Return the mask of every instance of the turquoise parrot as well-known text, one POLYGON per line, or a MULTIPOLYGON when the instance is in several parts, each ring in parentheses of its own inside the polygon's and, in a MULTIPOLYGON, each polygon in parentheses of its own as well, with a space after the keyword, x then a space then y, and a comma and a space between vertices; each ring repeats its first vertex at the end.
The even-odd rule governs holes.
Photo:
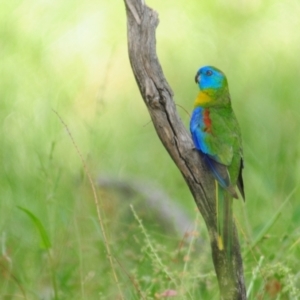
POLYGON ((242 175, 243 165, 243 156, 241 135, 239 126, 231 105, 231 101, 226 77, 223 72, 216 68, 211 66, 206 66, 199 69, 196 75, 195 80, 199 87, 200 91, 194 103, 194 108, 190 123, 190 129, 195 148, 202 153, 204 158, 216 181, 216 199, 218 230, 220 235, 219 248, 222 248, 224 239, 228 239, 228 233, 230 229, 230 224, 231 203, 232 198, 238 198, 236 186, 240 192, 241 196, 245 199, 244 187, 242 175))

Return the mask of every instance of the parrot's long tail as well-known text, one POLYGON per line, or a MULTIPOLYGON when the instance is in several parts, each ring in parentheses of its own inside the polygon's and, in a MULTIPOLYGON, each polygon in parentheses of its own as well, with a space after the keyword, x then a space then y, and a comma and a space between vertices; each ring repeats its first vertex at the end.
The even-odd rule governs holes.
POLYGON ((227 255, 231 256, 232 251, 233 229, 233 222, 232 201, 233 199, 231 195, 219 185, 216 180, 216 205, 217 221, 218 243, 218 248, 222 251, 226 251, 227 255))

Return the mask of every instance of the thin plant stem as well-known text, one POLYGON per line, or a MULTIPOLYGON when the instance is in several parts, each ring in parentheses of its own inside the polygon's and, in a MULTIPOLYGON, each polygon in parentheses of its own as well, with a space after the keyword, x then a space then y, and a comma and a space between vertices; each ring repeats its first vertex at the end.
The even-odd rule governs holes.
POLYGON ((97 215, 100 226, 103 236, 106 249, 107 255, 111 268, 114 280, 116 284, 117 285, 121 300, 124 300, 124 298, 120 285, 118 278, 113 261, 113 258, 111 250, 107 236, 101 213, 100 204, 100 202, 97 195, 95 186, 92 179, 91 175, 83 157, 67 125, 58 113, 58 112, 53 109, 52 108, 53 111, 57 116, 65 128, 82 163, 85 172, 88 178, 90 185, 92 189, 94 201, 96 208, 97 215))

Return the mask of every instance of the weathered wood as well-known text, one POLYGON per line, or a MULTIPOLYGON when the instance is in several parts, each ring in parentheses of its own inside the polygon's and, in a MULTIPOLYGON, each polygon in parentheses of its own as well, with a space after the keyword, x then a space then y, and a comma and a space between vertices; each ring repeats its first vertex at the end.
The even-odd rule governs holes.
POLYGON ((246 299, 246 294, 243 271, 243 266, 237 232, 234 225, 233 236, 232 255, 230 259, 225 250, 219 250, 217 243, 217 234, 214 179, 205 164, 199 153, 194 150, 193 143, 189 133, 178 116, 173 98, 173 93, 165 78, 156 54, 156 43, 155 32, 159 21, 157 13, 146 5, 143 0, 124 0, 127 14, 128 44, 129 56, 131 65, 134 75, 142 96, 150 114, 153 124, 160 139, 166 149, 181 172, 186 182, 205 221, 208 230, 211 243, 212 255, 220 290, 221 298, 225 300, 246 299))

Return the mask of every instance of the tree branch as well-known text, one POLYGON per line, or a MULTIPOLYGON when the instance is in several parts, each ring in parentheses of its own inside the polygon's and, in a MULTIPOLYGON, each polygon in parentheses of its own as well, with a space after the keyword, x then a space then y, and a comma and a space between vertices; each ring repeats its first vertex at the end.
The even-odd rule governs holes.
MULTIPOLYGON (((146 209, 149 211, 153 211, 157 217, 160 224, 166 226, 169 230, 170 233, 173 228, 175 231, 182 240, 183 236, 185 241, 191 241, 187 233, 193 230, 195 226, 195 223, 182 208, 161 189, 152 185, 147 182, 135 179, 131 180, 118 179, 105 176, 100 176, 97 181, 99 187, 119 192, 124 196, 121 202, 129 208, 128 203, 126 200, 138 197, 142 199, 136 203, 139 205, 134 209, 146 209)), ((197 238, 197 246, 201 245, 205 242, 201 238, 197 238)))
POLYGON ((124 0, 126 8, 127 18, 129 56, 131 65, 134 75, 142 96, 150 114, 153 124, 160 139, 166 149, 181 172, 186 182, 205 221, 208 230, 211 243, 212 255, 220 290, 221 298, 225 300, 242 299, 246 299, 246 294, 243 273, 243 266, 237 232, 234 225, 233 234, 232 257, 227 256, 226 251, 218 249, 217 234, 217 229, 214 179, 205 164, 199 152, 195 151, 190 135, 179 118, 173 99, 172 100, 173 93, 165 78, 156 54, 156 46, 155 31, 158 24, 158 14, 150 8, 146 6, 142 0, 124 0))

